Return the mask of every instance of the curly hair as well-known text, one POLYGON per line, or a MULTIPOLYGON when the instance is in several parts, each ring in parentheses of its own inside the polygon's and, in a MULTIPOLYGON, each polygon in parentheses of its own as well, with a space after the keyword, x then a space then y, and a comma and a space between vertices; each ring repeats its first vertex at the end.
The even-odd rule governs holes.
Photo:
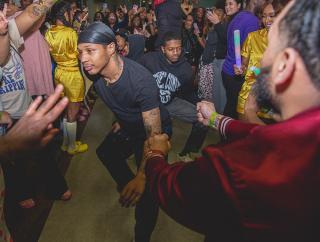
POLYGON ((284 18, 280 21, 279 28, 280 33, 283 33, 286 41, 286 46, 293 48, 298 51, 304 62, 308 72, 311 78, 313 83, 318 90, 320 90, 320 19, 320 0, 296 0, 292 7, 288 11, 284 18))

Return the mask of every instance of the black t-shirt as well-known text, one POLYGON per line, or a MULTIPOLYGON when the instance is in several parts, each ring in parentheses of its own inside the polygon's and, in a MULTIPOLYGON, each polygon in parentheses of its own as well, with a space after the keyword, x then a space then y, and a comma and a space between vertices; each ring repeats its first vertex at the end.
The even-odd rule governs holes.
POLYGON ((169 103, 180 91, 182 95, 186 93, 192 88, 192 70, 191 66, 184 57, 181 57, 178 62, 174 63, 169 63, 168 61, 161 51, 155 52, 150 52, 144 55, 139 61, 139 63, 146 67, 153 75, 160 90, 160 101, 165 105, 169 103))
POLYGON ((168 112, 159 102, 159 92, 157 86, 151 73, 142 66, 135 62, 127 58, 123 58, 124 64, 124 69, 119 79, 114 83, 106 86, 106 81, 101 77, 94 82, 94 86, 99 96, 111 110, 116 117, 120 125, 129 135, 134 136, 145 137, 145 132, 142 115, 143 112, 159 107, 161 115, 162 127, 165 132, 170 124, 170 120, 168 112))
POLYGON ((145 45, 145 37, 141 35, 135 34, 128 36, 129 50, 129 52, 127 56, 126 57, 132 60, 136 61, 142 57, 144 53, 145 45))

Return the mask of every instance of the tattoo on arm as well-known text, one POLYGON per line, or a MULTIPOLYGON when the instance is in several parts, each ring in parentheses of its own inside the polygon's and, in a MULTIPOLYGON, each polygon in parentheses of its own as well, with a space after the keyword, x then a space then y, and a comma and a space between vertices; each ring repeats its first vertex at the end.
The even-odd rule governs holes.
POLYGON ((160 112, 159 108, 155 108, 155 109, 150 110, 142 113, 144 125, 146 133, 147 138, 155 134, 160 134, 161 132, 161 123, 160 112))
POLYGON ((35 4, 32 9, 32 14, 38 17, 43 15, 44 14, 48 11, 48 7, 46 5, 42 4, 41 5, 35 4))
MULTIPOLYGON (((154 109, 144 112, 142 112, 142 115, 145 129, 147 138, 148 138, 156 134, 161 134, 161 126, 160 109, 158 108, 154 108, 154 109)), ((136 174, 140 174, 144 175, 144 171, 146 162, 144 158, 143 158, 138 169, 138 173, 136 174)))

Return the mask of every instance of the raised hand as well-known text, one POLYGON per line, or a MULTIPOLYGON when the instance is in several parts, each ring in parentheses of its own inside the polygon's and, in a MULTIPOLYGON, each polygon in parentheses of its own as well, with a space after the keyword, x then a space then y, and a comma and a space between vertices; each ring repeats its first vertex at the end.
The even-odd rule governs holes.
POLYGON ((7 11, 7 5, 5 2, 4 7, 2 11, 0 11, 0 35, 6 35, 8 31, 8 21, 6 17, 7 11))
POLYGON ((54 94, 50 95, 48 99, 42 103, 42 98, 38 97, 30 106, 26 112, 23 116, 9 131, 4 137, 6 141, 10 146, 11 154, 29 152, 42 147, 46 145, 59 131, 59 129, 53 127, 52 123, 55 121, 64 110, 68 104, 68 99, 64 98, 59 101, 63 89, 63 85, 58 85, 55 90, 54 94))
POLYGON ((218 15, 213 11, 208 11, 206 15, 207 15, 208 20, 212 23, 216 25, 216 24, 220 23, 220 20, 218 15))

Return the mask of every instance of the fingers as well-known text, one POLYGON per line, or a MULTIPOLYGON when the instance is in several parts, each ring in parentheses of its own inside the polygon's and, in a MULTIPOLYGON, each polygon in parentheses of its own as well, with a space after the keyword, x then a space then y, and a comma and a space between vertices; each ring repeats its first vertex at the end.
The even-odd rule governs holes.
MULTIPOLYGON (((46 116, 48 124, 49 123, 51 123, 56 120, 65 109, 67 107, 69 100, 68 102, 68 98, 65 97, 59 101, 51 110, 51 111, 48 112, 46 116)), ((52 106, 50 105, 49 105, 50 107, 52 106)))
POLYGON ((31 115, 36 112, 42 101, 42 97, 40 96, 38 96, 30 105, 25 114, 26 115, 31 115))
POLYGON ((55 128, 53 129, 52 129, 46 132, 46 133, 42 138, 40 142, 41 146, 43 147, 47 145, 54 137, 54 136, 58 134, 59 130, 60 129, 55 128))
POLYGON ((63 90, 63 86, 62 85, 58 85, 55 90, 53 94, 49 96, 49 98, 39 107, 38 112, 39 114, 43 115, 50 111, 51 109, 56 103, 60 98, 61 94, 63 90))
MULTIPOLYGON (((6 2, 4 5, 3 11, 2 11, 5 19, 6 19, 7 11, 8 6, 6 2)), ((6 22, 8 22, 7 19, 6 22)))
POLYGON ((133 201, 137 199, 137 197, 140 197, 140 193, 139 193, 134 190, 133 190, 129 187, 125 187, 122 193, 119 201, 123 207, 129 207, 133 201))

